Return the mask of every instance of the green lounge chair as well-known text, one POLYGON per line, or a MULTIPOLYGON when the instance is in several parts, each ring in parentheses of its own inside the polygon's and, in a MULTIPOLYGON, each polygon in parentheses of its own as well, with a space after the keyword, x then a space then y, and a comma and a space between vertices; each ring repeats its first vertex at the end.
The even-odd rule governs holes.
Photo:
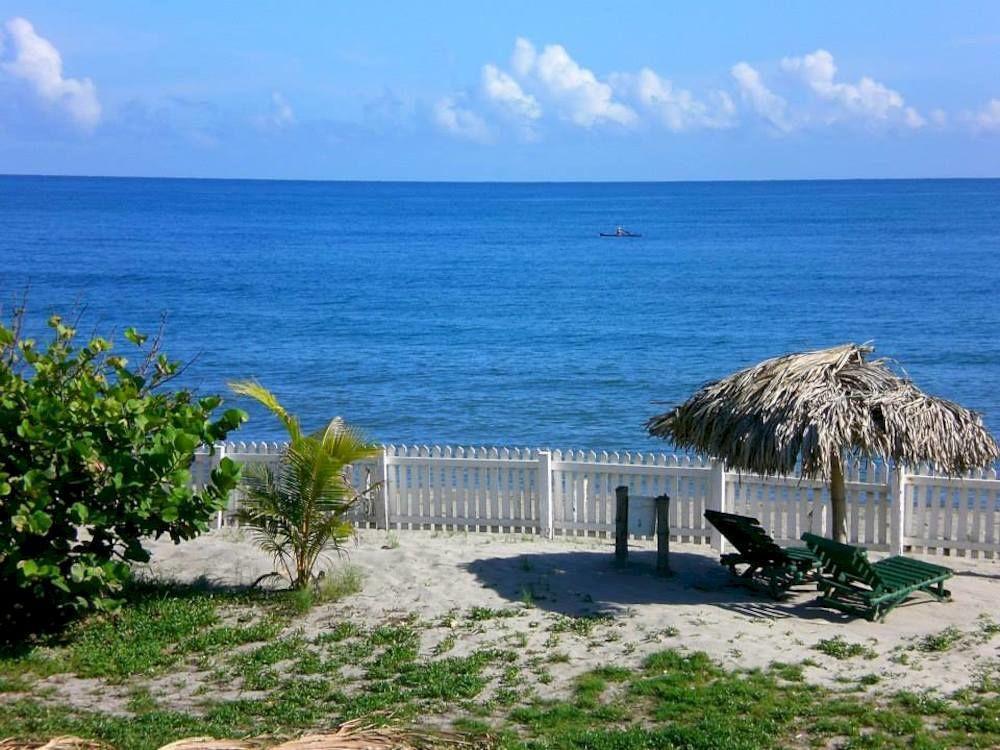
POLYGON ((944 581, 954 575, 951 569, 911 558, 896 556, 874 562, 869 561, 865 549, 844 544, 806 532, 801 538, 821 560, 822 572, 819 579, 820 601, 829 606, 863 616, 872 621, 881 620, 897 605, 918 591, 924 591, 939 600, 949 600, 952 594, 944 588, 944 581))
POLYGON ((781 548, 761 526, 756 518, 706 509, 704 516, 732 545, 738 552, 721 555, 720 564, 728 567, 733 574, 748 582, 759 582, 765 585, 770 595, 776 599, 785 595, 790 587, 811 581, 813 568, 820 562, 807 547, 781 548), (748 566, 739 575, 737 569, 741 565, 748 566))

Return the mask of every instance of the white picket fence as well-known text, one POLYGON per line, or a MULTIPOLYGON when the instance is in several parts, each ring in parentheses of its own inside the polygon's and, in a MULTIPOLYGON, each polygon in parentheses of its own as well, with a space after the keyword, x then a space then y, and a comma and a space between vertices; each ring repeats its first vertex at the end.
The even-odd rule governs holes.
MULTIPOLYGON (((619 453, 508 448, 467 448, 385 445, 376 460, 352 466, 352 481, 359 490, 379 484, 368 503, 355 509, 354 519, 359 525, 390 529, 430 529, 541 534, 548 537, 579 535, 614 536, 615 487, 629 487, 630 519, 652 514, 652 497, 669 494, 671 537, 684 542, 709 543, 721 551, 723 542, 702 517, 708 507, 757 517, 780 543, 795 543, 805 530, 828 536, 830 520, 830 496, 823 482, 727 472, 718 461, 656 453, 619 453)), ((846 467, 849 541, 871 549, 899 553, 906 551, 990 558, 1000 557, 1000 481, 994 468, 962 479, 936 475, 925 466, 911 472, 862 461, 846 467)), ((224 455, 238 462, 277 462, 285 446, 277 443, 229 443, 198 453, 192 473, 195 484, 206 482, 213 466, 224 455)), ((231 496, 228 512, 219 515, 219 525, 230 522, 240 502, 239 491, 231 496)))

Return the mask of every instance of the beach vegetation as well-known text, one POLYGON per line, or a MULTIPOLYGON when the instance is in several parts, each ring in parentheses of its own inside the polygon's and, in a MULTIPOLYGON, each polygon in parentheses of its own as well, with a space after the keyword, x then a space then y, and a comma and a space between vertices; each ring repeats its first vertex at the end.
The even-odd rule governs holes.
MULTIPOLYGON (((566 653, 554 659, 488 645, 423 649, 424 625, 412 617, 371 626, 342 616, 315 635, 316 617, 296 614, 286 603, 293 591, 232 589, 151 581, 127 584, 119 611, 90 613, 59 636, 43 636, 0 652, 0 683, 7 692, 0 704, 0 736, 38 741, 67 733, 101 741, 121 750, 143 750, 190 736, 238 737, 287 736, 330 729, 350 719, 461 729, 471 747, 497 750, 686 748, 872 747, 989 748, 1000 742, 997 670, 955 693, 894 691, 887 681, 883 692, 862 694, 808 684, 799 665, 779 662, 766 669, 727 669, 702 652, 670 649, 649 653, 641 663, 609 664, 554 680, 554 670, 572 669, 577 657, 566 653), (58 686, 77 678, 93 680, 96 698, 63 699, 58 686), (171 692, 170 674, 198 686, 189 700, 171 692)), ((499 630, 511 621, 495 617, 483 623, 499 630)), ((451 639, 465 639, 464 630, 449 632, 451 639)))
POLYGON ((278 464, 250 463, 245 468, 241 487, 245 493, 238 516, 240 524, 249 530, 262 550, 271 555, 278 570, 273 575, 286 578, 293 589, 302 590, 316 583, 315 568, 322 557, 330 550, 340 551, 353 532, 353 527, 347 515, 352 506, 364 497, 350 485, 346 473, 350 464, 377 456, 377 447, 340 419, 332 419, 322 430, 309 434, 304 432, 298 419, 289 413, 272 393, 257 382, 241 381, 230 385, 234 392, 252 398, 265 407, 281 422, 289 437, 289 444, 278 464))
POLYGON ((814 650, 839 660, 844 660, 859 657, 870 659, 877 658, 877 653, 871 648, 864 644, 847 641, 841 634, 833 637, 821 640, 813 646, 814 650))
POLYGON ((68 617, 89 610, 108 610, 120 605, 123 586, 131 574, 130 564, 149 561, 141 539, 167 536, 177 543, 205 531, 213 514, 222 508, 239 478, 239 467, 224 457, 206 482, 194 489, 190 472, 196 449, 222 440, 247 418, 244 412, 232 408, 213 418, 223 401, 219 396, 195 397, 191 391, 166 387, 183 369, 160 350, 161 335, 151 339, 130 327, 124 333, 134 364, 123 354, 114 353, 111 340, 96 336, 79 344, 76 329, 55 315, 47 320, 51 338, 45 343, 23 335, 24 312, 21 308, 8 323, 0 323, 0 590, 5 591, 1 627, 8 636, 63 622, 68 617))
POLYGON ((954 626, 950 626, 936 633, 930 634, 921 638, 917 645, 918 650, 925 652, 940 652, 947 651, 955 645, 963 638, 963 634, 961 630, 954 626))

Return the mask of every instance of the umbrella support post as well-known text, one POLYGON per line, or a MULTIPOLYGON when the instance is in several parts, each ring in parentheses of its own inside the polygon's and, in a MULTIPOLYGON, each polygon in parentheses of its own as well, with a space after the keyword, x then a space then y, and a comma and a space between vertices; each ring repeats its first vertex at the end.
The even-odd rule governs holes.
POLYGON ((831 459, 831 479, 830 486, 831 520, 830 538, 841 543, 848 543, 847 532, 846 505, 846 495, 843 469, 840 457, 836 456, 831 459))

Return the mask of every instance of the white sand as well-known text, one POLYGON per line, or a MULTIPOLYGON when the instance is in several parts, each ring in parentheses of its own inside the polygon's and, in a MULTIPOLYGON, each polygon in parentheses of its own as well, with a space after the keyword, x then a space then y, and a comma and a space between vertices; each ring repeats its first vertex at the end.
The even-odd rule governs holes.
MULTIPOLYGON (((946 694, 971 682, 983 671, 1000 669, 1000 636, 982 636, 980 615, 1000 623, 1000 562, 946 557, 925 558, 955 568, 957 574, 949 583, 954 601, 944 604, 920 594, 890 613, 885 623, 872 623, 814 605, 815 588, 808 588, 779 603, 735 583, 708 547, 678 544, 672 546, 673 577, 666 579, 654 575, 655 551, 648 545, 634 544, 626 570, 614 568, 611 540, 581 538, 546 541, 536 537, 413 531, 392 532, 399 545, 388 549, 386 532, 366 531, 349 551, 349 562, 365 571, 365 590, 342 601, 319 607, 293 626, 312 636, 346 619, 370 625, 417 615, 427 626, 422 635, 422 652, 428 655, 439 642, 453 634, 457 642, 448 655, 462 655, 489 644, 516 649, 526 663, 543 661, 553 681, 539 691, 547 696, 563 693, 573 677, 591 668, 607 665, 638 666, 647 654, 670 647, 704 651, 726 667, 764 667, 773 661, 797 663, 810 659, 818 665, 805 668, 807 681, 824 684, 850 683, 874 672, 882 678, 871 690, 936 689, 946 694), (819 641, 838 636, 870 646, 879 656, 837 660, 811 648, 819 641), (913 648, 921 639, 953 625, 966 633, 961 642, 942 653, 927 653, 913 648), (587 635, 551 630, 561 616, 609 615, 587 635), (518 616, 472 622, 467 614, 471 607, 523 609, 518 616), (569 658, 555 663, 546 660, 555 651, 569 658)), ((167 542, 152 543, 151 571, 157 575, 188 581, 202 576, 223 584, 247 584, 271 568, 270 560, 239 532, 223 531, 177 546, 167 542)), ((534 681, 538 667, 523 672, 534 681)))

